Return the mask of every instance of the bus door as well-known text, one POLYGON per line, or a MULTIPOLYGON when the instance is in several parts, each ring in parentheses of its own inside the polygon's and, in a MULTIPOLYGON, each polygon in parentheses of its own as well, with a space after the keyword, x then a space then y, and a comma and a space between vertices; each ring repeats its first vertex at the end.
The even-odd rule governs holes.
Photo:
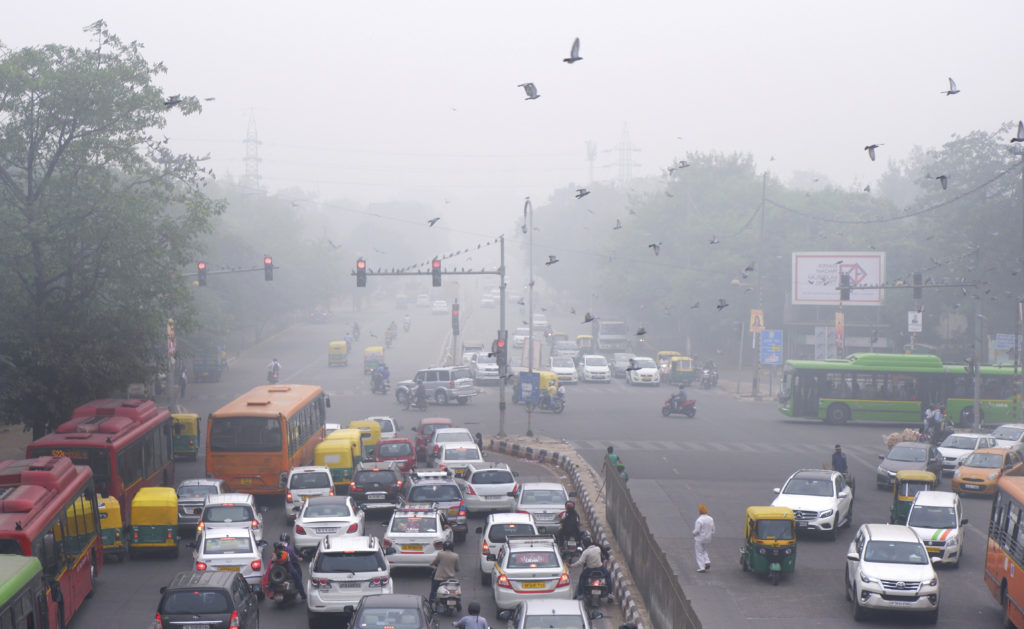
POLYGON ((819 413, 819 383, 817 374, 793 372, 792 376, 791 389, 793 400, 793 417, 816 417, 819 413))

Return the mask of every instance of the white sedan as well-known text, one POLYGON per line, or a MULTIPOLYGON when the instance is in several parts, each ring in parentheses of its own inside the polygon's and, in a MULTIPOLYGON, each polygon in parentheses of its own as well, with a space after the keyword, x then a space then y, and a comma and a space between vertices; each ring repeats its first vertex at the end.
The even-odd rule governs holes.
POLYGON ((653 358, 647 357, 635 357, 630 360, 630 365, 626 369, 626 379, 628 384, 633 385, 649 385, 656 386, 660 385, 660 372, 656 363, 653 358))
POLYGON ((239 572, 253 589, 258 589, 265 568, 262 555, 262 548, 266 542, 257 542, 251 529, 246 527, 243 528, 232 528, 204 529, 200 531, 197 542, 193 546, 194 568, 199 571, 213 570, 239 572))
POLYGON ((446 519, 433 505, 414 504, 395 510, 385 531, 382 543, 388 563, 392 566, 410 566, 429 567, 438 552, 442 550, 444 542, 453 542, 453 532, 446 519))
POLYGON ((350 496, 334 496, 309 498, 295 520, 293 530, 293 543, 296 550, 307 559, 312 557, 323 538, 329 535, 363 535, 365 516, 363 511, 355 507, 350 496))

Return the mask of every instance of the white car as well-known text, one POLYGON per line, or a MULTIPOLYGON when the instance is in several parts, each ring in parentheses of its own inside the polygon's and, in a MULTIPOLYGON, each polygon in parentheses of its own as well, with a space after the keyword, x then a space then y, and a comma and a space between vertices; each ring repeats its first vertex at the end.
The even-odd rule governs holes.
POLYGON ((566 356, 552 356, 549 360, 549 370, 557 375, 559 384, 578 383, 578 374, 574 359, 566 356))
POLYGON ((254 497, 250 494, 234 493, 207 495, 197 526, 197 538, 199 531, 206 529, 232 529, 246 526, 252 530, 256 540, 263 540, 263 515, 256 506, 254 497))
POLYGON ((438 428, 432 435, 426 446, 427 460, 432 466, 440 454, 441 447, 448 444, 471 444, 475 445, 475 439, 472 433, 466 428, 454 428, 438 428))
POLYGON ((516 348, 524 346, 530 334, 530 329, 527 327, 520 327, 515 329, 512 338, 512 346, 516 348))
POLYGON ((461 479, 467 476, 469 466, 473 464, 484 464, 483 454, 475 443, 443 444, 436 460, 437 465, 441 469, 451 471, 454 478, 461 479))
POLYGON ((611 371, 608 361, 604 356, 595 354, 587 354, 581 358, 579 367, 580 377, 583 382, 600 382, 611 383, 611 371))
POLYGON ((481 534, 480 553, 480 572, 482 585, 490 585, 495 562, 487 557, 491 555, 496 555, 507 540, 508 535, 539 535, 538 530, 530 514, 512 512, 514 513, 496 513, 489 515, 485 526, 476 528, 476 532, 481 534))
POLYGON ((379 425, 381 433, 380 437, 380 441, 398 438, 398 433, 399 427, 396 421, 392 418, 388 416, 372 416, 365 419, 376 421, 375 422, 379 425))
POLYGON ((770 506, 787 507, 793 510, 796 520, 797 530, 809 530, 825 532, 833 540, 837 539, 838 530, 841 526, 846 527, 852 525, 853 503, 852 491, 846 485, 844 475, 837 471, 818 469, 805 469, 793 473, 781 488, 775 488, 776 497, 770 506))
POLYGON ((473 354, 469 362, 470 373, 476 384, 498 384, 500 381, 500 372, 496 357, 490 356, 486 353, 481 351, 473 354))
POLYGON ((346 606, 356 606, 364 595, 393 594, 393 583, 390 573, 390 566, 386 559, 381 545, 375 536, 328 536, 323 540, 309 566, 309 576, 306 587, 307 597, 307 608, 310 624, 322 614, 344 614, 346 606))
POLYGON ((428 504, 411 504, 395 510, 386 528, 382 541, 388 563, 392 566, 413 566, 428 567, 446 542, 453 542, 453 531, 448 525, 447 519, 442 512, 428 504))
POLYGON ((286 489, 285 500, 285 514, 292 518, 300 511, 304 502, 310 498, 320 496, 335 496, 335 487, 329 468, 322 466, 302 466, 291 469, 284 484, 286 489))
POLYGON ((431 304, 431 314, 435 315, 440 314, 444 314, 448 313, 448 305, 447 301, 443 300, 433 300, 431 304))
POLYGON ((996 439, 989 435, 973 433, 955 433, 948 436, 937 446, 942 458, 942 470, 944 474, 952 475, 966 457, 976 449, 996 447, 996 439))
POLYGON ((542 599, 523 601, 516 606, 515 610, 503 612, 498 619, 507 619, 509 629, 532 629, 536 627, 554 627, 578 629, 592 629, 591 616, 583 601, 577 600, 542 599))
POLYGON ((626 368, 625 376, 628 384, 633 385, 646 385, 659 386, 661 375, 657 365, 654 359, 649 357, 635 357, 630 360, 630 366, 626 368))
POLYGON ((549 482, 528 482, 522 484, 517 492, 515 508, 517 512, 530 514, 541 533, 552 533, 558 530, 560 523, 560 516, 565 510, 565 504, 569 499, 569 495, 561 484, 549 482))
POLYGON ((322 540, 329 535, 336 536, 352 535, 359 536, 363 535, 365 518, 364 512, 356 507, 349 496, 313 497, 305 502, 293 525, 293 547, 306 559, 310 559, 322 540))
POLYGON ((239 572, 250 586, 259 586, 265 567, 262 555, 262 547, 266 542, 257 541, 250 527, 237 527, 235 528, 225 528, 205 529, 200 532, 193 550, 194 568, 199 571, 212 570, 239 572))
POLYGON ((490 463, 481 462, 468 464, 465 476, 456 480, 463 492, 467 513, 483 513, 512 510, 515 504, 515 492, 519 489, 515 474, 506 463, 490 463))
POLYGON ((997 447, 1006 448, 1024 449, 1024 424, 1004 424, 996 428, 990 435, 996 440, 997 447))
POLYGON ((514 609, 519 602, 536 599, 572 599, 572 589, 567 568, 562 559, 554 539, 551 535, 508 539, 497 553, 489 555, 495 562, 492 578, 492 589, 496 605, 499 610, 514 609))
POLYGON ((925 490, 918 492, 910 509, 907 523, 918 535, 922 539, 929 554, 938 563, 949 564, 955 567, 959 567, 964 545, 963 527, 969 522, 963 515, 963 510, 959 496, 953 492, 925 490))
POLYGON ((873 609, 926 613, 929 624, 937 623, 940 600, 940 588, 937 576, 926 548, 914 530, 907 526, 887 524, 862 524, 847 551, 845 578, 846 598, 853 603, 855 620, 864 620, 873 609))

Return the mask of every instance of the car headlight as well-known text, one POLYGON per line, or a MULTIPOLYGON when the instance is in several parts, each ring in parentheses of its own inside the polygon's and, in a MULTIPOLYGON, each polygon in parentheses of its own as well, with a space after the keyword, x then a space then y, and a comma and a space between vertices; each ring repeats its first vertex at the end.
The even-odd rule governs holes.
POLYGON ((997 471, 998 472, 993 472, 988 475, 987 479, 991 481, 991 480, 995 480, 999 476, 999 472, 997 471))
POLYGON ((819 513, 818 516, 820 518, 825 518, 829 517, 834 513, 834 509, 829 509, 827 510, 819 513))
POLYGON ((962 471, 959 469, 957 469, 954 473, 954 478, 961 478, 962 476, 962 471))
POLYGON ((937 585, 938 583, 937 576, 933 576, 933 577, 928 583, 928 585, 933 587, 937 585))
POLYGON ((946 541, 946 547, 954 547, 958 545, 959 541, 957 536, 951 535, 946 541))
POLYGON ((862 571, 859 575, 860 580, 864 583, 869 584, 873 582, 878 582, 878 580, 868 575, 863 572, 862 571))

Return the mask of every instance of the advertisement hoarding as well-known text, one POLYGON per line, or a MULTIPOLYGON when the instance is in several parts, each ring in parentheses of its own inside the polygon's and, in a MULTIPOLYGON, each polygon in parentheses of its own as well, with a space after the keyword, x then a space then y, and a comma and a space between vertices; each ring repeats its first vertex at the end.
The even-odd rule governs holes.
POLYGON ((859 286, 875 286, 885 283, 885 252, 793 252, 792 257, 792 305, 840 305, 839 283, 841 274, 848 274, 850 278, 850 300, 842 302, 844 306, 878 306, 882 304, 884 293, 882 289, 858 289, 859 286))

